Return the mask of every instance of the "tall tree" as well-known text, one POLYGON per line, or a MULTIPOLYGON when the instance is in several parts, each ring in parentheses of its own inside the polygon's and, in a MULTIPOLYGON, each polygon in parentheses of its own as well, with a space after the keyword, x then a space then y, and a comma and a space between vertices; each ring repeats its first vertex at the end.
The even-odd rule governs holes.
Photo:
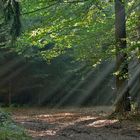
MULTIPOLYGON (((3 51, 7 51, 7 49, 5 49, 7 46, 8 44, 11 48, 13 46, 15 42, 17 37, 19 36, 21 28, 20 17, 20 11, 19 2, 18 2, 15 0, 0 0, 0 12, 3 14, 0 14, 1 19, 0 20, 0 53, 2 52, 3 54, 3 51)), ((6 99, 6 102, 9 104, 11 104, 11 80, 9 80, 9 94, 6 99)), ((10 49, 9 47, 8 49, 10 49)), ((9 55, 8 53, 7 55, 9 55)))
POLYGON ((131 109, 129 95, 128 77, 128 68, 127 55, 126 50, 127 46, 126 37, 126 27, 125 10, 125 5, 124 0, 115 0, 115 29, 116 47, 116 68, 117 72, 116 79, 116 85, 118 96, 116 105, 115 112, 120 113, 127 112, 125 111, 130 111, 131 109))
POLYGON ((18 35, 19 37, 21 27, 20 16, 20 11, 19 2, 18 2, 15 0, 0 0, 1 7, 0 5, 0 7, 3 14, 4 24, 3 23, 1 27, 0 25, 0 29, 1 29, 5 28, 6 31, 7 29, 7 31, 11 37, 12 40, 15 40, 18 35), (6 29, 5 26, 6 25, 7 28, 6 29))

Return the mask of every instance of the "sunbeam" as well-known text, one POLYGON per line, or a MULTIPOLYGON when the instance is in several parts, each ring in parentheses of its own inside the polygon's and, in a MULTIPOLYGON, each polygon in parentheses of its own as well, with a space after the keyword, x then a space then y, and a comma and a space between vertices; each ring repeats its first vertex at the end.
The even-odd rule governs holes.
POLYGON ((74 92, 81 86, 83 85, 81 84, 84 84, 86 80, 87 79, 92 75, 94 71, 90 69, 91 70, 86 70, 86 74, 87 73, 85 78, 84 81, 80 81, 80 82, 76 84, 78 85, 76 85, 71 89, 73 90, 71 90, 67 93, 65 93, 65 95, 56 106, 58 107, 62 105, 63 103, 67 102, 72 95, 76 93, 74 92))
MULTIPOLYGON (((63 78, 62 78, 60 82, 58 83, 56 84, 58 85, 52 86, 54 87, 49 90, 51 91, 47 91, 47 88, 44 86, 39 93, 40 94, 44 97, 39 98, 39 104, 45 104, 47 101, 48 100, 55 98, 56 98, 57 95, 56 95, 59 91, 59 93, 62 92, 61 93, 65 91, 61 91, 63 88, 63 87, 67 87, 71 81, 73 81, 75 77, 73 73, 69 74, 65 77, 63 78)), ((86 68, 85 64, 81 66, 78 70, 79 71, 83 71, 85 68, 86 70, 86 68)), ((64 94, 66 94, 65 92, 64 94)))

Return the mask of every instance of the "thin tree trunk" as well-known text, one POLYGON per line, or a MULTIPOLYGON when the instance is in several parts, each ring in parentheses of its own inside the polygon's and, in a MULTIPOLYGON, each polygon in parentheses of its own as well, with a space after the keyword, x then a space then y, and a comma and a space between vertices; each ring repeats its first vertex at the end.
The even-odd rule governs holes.
POLYGON ((125 14, 125 7, 123 1, 124 0, 115 0, 115 29, 116 47, 116 71, 119 73, 116 76, 116 84, 117 92, 118 96, 116 104, 115 112, 120 113, 126 112, 131 110, 129 96, 128 78, 128 70, 127 53, 125 52, 126 46, 127 48, 126 37, 126 31, 125 14))
POLYGON ((10 106, 12 102, 11 103, 12 95, 12 84, 10 79, 9 81, 9 89, 8 93, 9 91, 8 96, 8 106, 10 106))
MULTIPOLYGON (((137 30, 137 39, 140 40, 140 14, 139 10, 140 12, 140 7, 138 7, 137 11, 138 15, 138 19, 137 30)), ((140 71, 138 76, 139 80, 138 78, 139 82, 138 80, 139 83, 139 88, 140 86, 140 71)), ((138 101, 138 109, 140 109, 140 101, 138 101)), ((139 53, 138 55, 140 55, 140 47, 138 47, 138 52, 139 50, 138 54, 139 53)), ((138 58, 139 63, 138 67, 139 69, 140 62, 140 58, 138 58)), ((140 93, 140 87, 139 89, 139 93, 140 93)), ((138 95, 138 100, 140 98, 138 95)), ((140 95, 140 94, 139 94, 139 95, 140 95)))

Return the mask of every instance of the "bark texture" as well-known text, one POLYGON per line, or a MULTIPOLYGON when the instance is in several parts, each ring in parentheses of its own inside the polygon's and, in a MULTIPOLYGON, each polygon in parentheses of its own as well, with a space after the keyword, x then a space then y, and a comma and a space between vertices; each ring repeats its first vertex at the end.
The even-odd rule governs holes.
POLYGON ((125 51, 126 47, 127 49, 126 36, 126 30, 125 13, 125 6, 123 2, 123 0, 115 0, 115 29, 116 47, 116 70, 118 73, 116 77, 116 85, 118 97, 117 99, 115 112, 120 113, 121 113, 132 110, 131 109, 130 104, 129 94, 128 77, 128 70, 127 53, 125 51))

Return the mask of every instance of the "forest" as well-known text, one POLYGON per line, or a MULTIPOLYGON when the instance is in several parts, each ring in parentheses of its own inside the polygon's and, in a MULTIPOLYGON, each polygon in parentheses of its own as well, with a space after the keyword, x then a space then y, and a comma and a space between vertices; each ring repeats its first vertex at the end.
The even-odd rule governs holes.
POLYGON ((87 140, 140 140, 140 45, 140 0, 0 0, 0 140, 87 140))

